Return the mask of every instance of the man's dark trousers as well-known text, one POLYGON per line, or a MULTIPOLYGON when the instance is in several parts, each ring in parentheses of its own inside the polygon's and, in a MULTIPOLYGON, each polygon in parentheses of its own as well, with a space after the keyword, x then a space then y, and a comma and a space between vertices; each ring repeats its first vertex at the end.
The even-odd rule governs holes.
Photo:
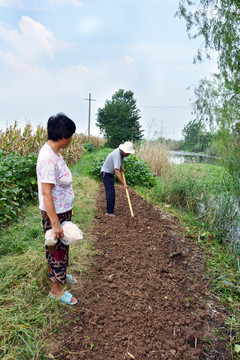
POLYGON ((108 214, 112 214, 114 213, 115 197, 114 178, 114 174, 106 173, 107 172, 102 172, 101 174, 105 188, 106 193, 107 207, 107 212, 108 214))

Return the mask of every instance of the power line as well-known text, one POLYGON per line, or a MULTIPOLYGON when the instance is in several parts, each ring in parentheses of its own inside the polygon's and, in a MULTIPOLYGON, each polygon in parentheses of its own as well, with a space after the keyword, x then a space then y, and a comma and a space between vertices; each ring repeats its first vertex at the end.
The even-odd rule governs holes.
MULTIPOLYGON (((165 110, 182 110, 192 108, 192 106, 190 105, 138 105, 138 108, 157 108, 165 110)), ((96 99, 97 100, 91 100, 94 101, 103 103, 105 101, 96 99)), ((84 100, 88 100, 90 99, 86 99, 84 100)))
POLYGON ((189 108, 191 108, 191 106, 177 106, 171 105, 173 106, 166 106, 154 105, 150 105, 148 106, 140 106, 138 107, 145 108, 157 108, 165 110, 183 110, 189 108))

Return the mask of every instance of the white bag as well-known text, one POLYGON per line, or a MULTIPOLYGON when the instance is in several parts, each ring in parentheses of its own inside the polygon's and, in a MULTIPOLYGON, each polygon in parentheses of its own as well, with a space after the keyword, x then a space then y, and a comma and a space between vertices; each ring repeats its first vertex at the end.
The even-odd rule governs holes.
MULTIPOLYGON (((71 245, 76 243, 83 239, 83 234, 81 230, 80 230, 78 226, 70 221, 66 221, 61 224, 64 234, 64 235, 63 239, 60 239, 63 244, 66 245, 71 245)), ((52 229, 46 231, 45 236, 45 245, 50 246, 54 246, 57 242, 58 241, 54 239, 54 237, 52 229)))

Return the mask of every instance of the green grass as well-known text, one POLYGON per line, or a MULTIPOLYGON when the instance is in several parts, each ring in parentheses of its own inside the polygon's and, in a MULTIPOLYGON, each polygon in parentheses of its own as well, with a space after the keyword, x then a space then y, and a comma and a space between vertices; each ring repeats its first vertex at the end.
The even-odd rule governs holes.
MULTIPOLYGON (((45 333, 53 331, 58 327, 64 313, 64 305, 48 299, 47 295, 49 291, 49 282, 47 278, 47 268, 45 259, 44 236, 42 228, 40 211, 37 204, 33 204, 25 209, 23 216, 19 219, 19 223, 10 226, 5 230, 0 231, 0 309, 1 313, 0 320, 0 358, 6 360, 46 359, 43 340, 45 333)), ((74 182, 73 186, 75 191, 75 202, 73 210, 73 220, 84 231, 84 239, 81 245, 76 245, 70 248, 70 271, 78 275, 83 273, 88 266, 87 259, 93 255, 92 241, 90 237, 90 233, 95 212, 95 204, 99 186, 95 180, 84 176, 87 172, 87 166, 91 157, 86 156, 79 163, 72 167, 74 182)))
POLYGON ((200 181, 205 190, 216 194, 219 190, 219 188, 222 188, 223 182, 227 182, 225 183, 226 188, 231 189, 231 181, 232 183, 231 177, 223 167, 214 165, 204 164, 195 164, 186 163, 176 166, 177 171, 181 176, 190 177, 194 177, 195 180, 200 181))
POLYGON ((163 175, 158 178, 157 183, 153 190, 149 190, 149 198, 154 201, 170 204, 194 213, 207 224, 210 230, 215 232, 221 241, 231 243, 235 248, 236 252, 240 252, 237 239, 240 216, 239 208, 240 204, 239 197, 239 191, 233 179, 223 167, 203 164, 184 164, 180 165, 172 165, 163 175))
POLYGON ((76 176, 90 176, 90 170, 91 168, 97 153, 99 152, 97 151, 96 151, 89 153, 88 151, 84 150, 84 155, 78 163, 71 167, 72 175, 73 173, 73 178, 76 176))
POLYGON ((162 200, 182 206, 188 209, 195 209, 199 200, 203 198, 207 194, 213 195, 218 194, 220 189, 226 191, 231 189, 231 178, 223 168, 219 166, 200 164, 183 164, 179 165, 173 165, 158 179, 158 183, 156 187, 155 196, 162 200))

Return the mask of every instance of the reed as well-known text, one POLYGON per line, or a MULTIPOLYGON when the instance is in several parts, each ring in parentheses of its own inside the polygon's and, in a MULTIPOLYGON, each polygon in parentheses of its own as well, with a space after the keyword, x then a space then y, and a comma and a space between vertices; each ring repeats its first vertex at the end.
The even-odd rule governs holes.
POLYGON ((160 142, 156 141, 148 141, 146 142, 141 142, 140 146, 137 149, 136 153, 137 157, 144 161, 148 163, 149 166, 153 172, 156 176, 162 175, 169 167, 170 166, 169 161, 169 151, 166 145, 160 142))
POLYGON ((204 164, 183 164, 181 165, 173 165, 167 169, 163 175, 159 177, 151 195, 155 201, 161 202, 181 208, 193 213, 206 224, 211 231, 213 231, 221 242, 225 242, 232 246, 238 254, 240 250, 239 234, 240 212, 239 191, 236 191, 236 186, 233 178, 223 167, 204 164))

